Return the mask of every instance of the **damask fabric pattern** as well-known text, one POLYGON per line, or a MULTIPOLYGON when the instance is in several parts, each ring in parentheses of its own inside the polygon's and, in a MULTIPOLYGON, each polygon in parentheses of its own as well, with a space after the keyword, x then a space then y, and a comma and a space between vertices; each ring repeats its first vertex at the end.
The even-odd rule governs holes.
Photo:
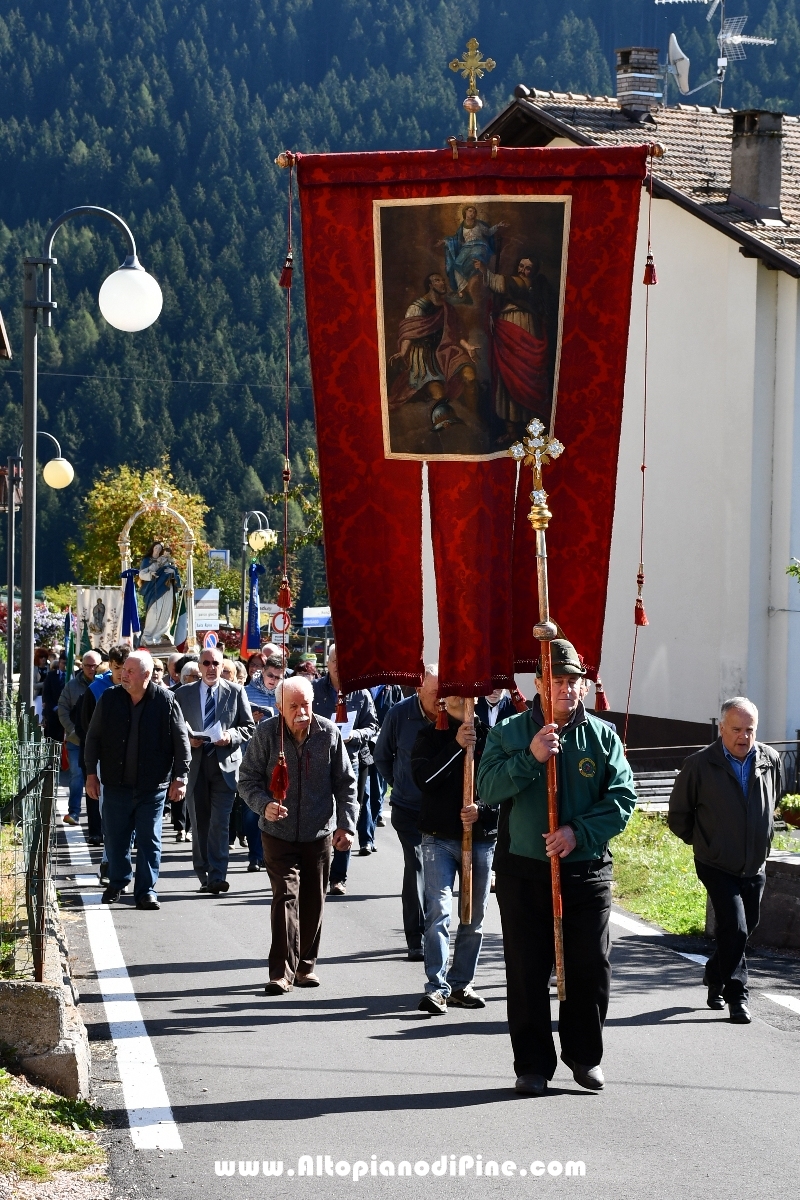
MULTIPOLYGON (((416 683, 422 667, 421 462, 385 458, 381 411, 372 200, 474 195, 572 195, 572 208, 555 432, 568 451, 545 475, 554 518, 548 537, 552 613, 589 663, 599 665, 606 597, 636 233, 647 148, 500 149, 494 159, 487 144, 475 148, 437 151, 299 156, 298 165, 309 342, 317 423, 328 582, 343 686, 347 691, 384 682, 416 683)), ((528 522, 530 471, 524 467, 519 485, 511 458, 479 462, 430 461, 428 466, 439 616, 441 693, 482 694, 511 681, 514 671, 529 669, 536 655, 532 627, 538 615, 534 534, 528 522)))

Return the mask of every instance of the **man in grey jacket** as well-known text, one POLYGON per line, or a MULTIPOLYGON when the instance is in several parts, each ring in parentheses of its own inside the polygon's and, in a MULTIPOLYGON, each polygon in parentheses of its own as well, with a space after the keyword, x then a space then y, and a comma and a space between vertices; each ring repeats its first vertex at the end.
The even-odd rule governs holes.
POLYGON ((220 678, 220 671, 223 655, 220 647, 204 648, 199 661, 201 680, 178 688, 174 695, 188 725, 192 757, 187 792, 188 805, 192 827, 192 849, 193 865, 201 884, 200 891, 217 895, 228 891, 229 827, 242 757, 242 748, 252 737, 254 721, 248 700, 243 689, 220 678))
POLYGON ((758 924, 765 881, 765 863, 772 841, 774 809, 782 794, 781 758, 771 747, 756 741, 758 710, 746 697, 733 697, 722 705, 718 740, 687 759, 677 779, 670 798, 668 824, 674 834, 693 847, 697 876, 707 889, 715 915, 717 947, 706 966, 704 981, 708 989, 708 1007, 721 1011, 727 1002, 732 1023, 749 1023, 746 952, 747 940, 758 924))
POLYGON ((260 721, 249 745, 239 775, 239 792, 246 805, 259 814, 264 857, 272 888, 271 923, 272 929, 267 994, 282 995, 294 986, 317 987, 320 981, 314 970, 319 949, 324 903, 328 882, 332 848, 350 850, 358 813, 356 777, 340 732, 335 723, 312 714, 314 692, 310 680, 300 675, 279 684, 275 694, 280 716, 260 721), (271 779, 281 751, 281 725, 289 782, 285 802, 277 801, 270 792, 271 779))

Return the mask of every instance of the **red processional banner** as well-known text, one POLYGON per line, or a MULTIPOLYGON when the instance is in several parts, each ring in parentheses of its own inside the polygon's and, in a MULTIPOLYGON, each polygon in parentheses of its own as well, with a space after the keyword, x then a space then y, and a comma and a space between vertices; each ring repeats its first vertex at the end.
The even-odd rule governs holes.
POLYGON ((591 666, 599 666, 606 598, 637 224, 648 147, 597 149, 496 149, 480 142, 476 147, 437 151, 297 156, 307 320, 317 428, 328 584, 342 684, 348 690, 384 682, 419 683, 422 666, 422 470, 427 469, 440 636, 440 694, 480 695, 511 683, 515 672, 532 670, 538 652, 532 629, 539 615, 534 534, 528 522, 530 474, 507 454, 536 417, 568 447, 545 478, 554 517, 548 532, 551 613, 591 666))

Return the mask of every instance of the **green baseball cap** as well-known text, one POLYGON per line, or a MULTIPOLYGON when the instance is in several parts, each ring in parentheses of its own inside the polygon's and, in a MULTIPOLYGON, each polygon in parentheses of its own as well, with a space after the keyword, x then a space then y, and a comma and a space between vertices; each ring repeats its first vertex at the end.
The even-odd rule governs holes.
MULTIPOLYGON (((555 639, 550 643, 551 651, 552 672, 553 676, 586 676, 586 671, 574 646, 565 639, 555 639)), ((541 677, 541 659, 539 659, 536 668, 536 675, 541 677)))

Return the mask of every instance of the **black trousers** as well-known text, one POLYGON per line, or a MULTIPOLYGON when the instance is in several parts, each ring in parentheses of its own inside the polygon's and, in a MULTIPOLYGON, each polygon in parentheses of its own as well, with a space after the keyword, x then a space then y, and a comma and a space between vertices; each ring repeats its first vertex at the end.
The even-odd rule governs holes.
POLYGON ((722 994, 728 1003, 748 999, 748 974, 745 950, 748 939, 759 923, 761 899, 765 884, 765 869, 753 877, 738 877, 695 860, 696 874, 707 890, 714 911, 716 930, 716 948, 705 968, 704 981, 706 986, 722 994))
POLYGON ((404 870, 402 886, 402 905, 404 933, 410 951, 422 950, 425 924, 424 888, 422 846, 422 835, 417 827, 418 814, 392 804, 391 811, 391 822, 402 845, 404 857, 404 870))
MULTIPOLYGON (((516 1075, 538 1073, 551 1080, 557 1066, 548 983, 554 964, 553 914, 549 863, 536 864, 536 878, 525 879, 498 873, 496 880, 496 896, 501 914, 507 982, 507 1012, 516 1075)), ((566 1000, 559 1005, 558 1030, 563 1054, 586 1067, 600 1064, 603 1053, 602 1032, 608 1006, 611 982, 609 919, 611 907, 610 864, 561 862, 561 874, 566 1000)))

